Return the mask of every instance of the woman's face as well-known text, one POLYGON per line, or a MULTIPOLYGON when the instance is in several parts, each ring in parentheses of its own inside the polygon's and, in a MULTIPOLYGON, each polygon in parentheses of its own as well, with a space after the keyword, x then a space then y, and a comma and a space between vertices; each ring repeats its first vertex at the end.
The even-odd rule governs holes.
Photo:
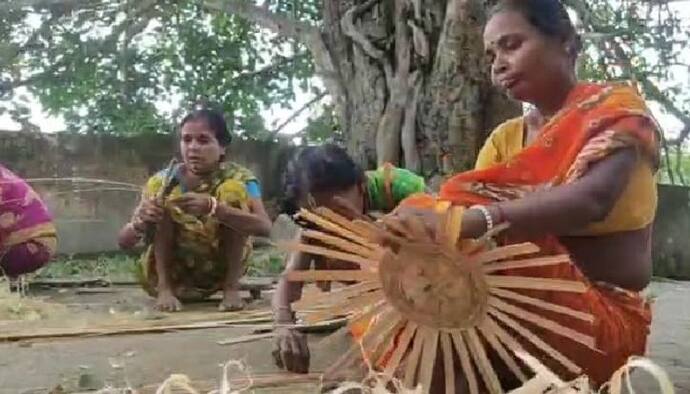
POLYGON ((491 66, 491 75, 492 83, 507 93, 511 98, 537 105, 551 102, 555 92, 561 93, 558 88, 569 82, 574 74, 574 63, 567 43, 559 39, 546 36, 529 23, 521 12, 510 10, 505 10, 494 14, 487 23, 484 32, 485 53, 491 66))
POLYGON ((207 122, 203 120, 194 120, 185 123, 181 130, 180 137, 180 149, 184 163, 188 169, 197 174, 204 174, 209 173, 217 169, 225 149, 219 143, 214 133, 208 126, 207 122))

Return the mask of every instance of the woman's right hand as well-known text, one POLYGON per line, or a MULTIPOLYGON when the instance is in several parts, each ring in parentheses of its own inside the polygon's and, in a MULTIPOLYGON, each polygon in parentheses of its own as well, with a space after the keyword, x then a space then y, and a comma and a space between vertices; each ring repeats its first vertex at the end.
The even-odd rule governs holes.
POLYGON ((310 355, 306 336, 294 328, 280 327, 275 330, 274 343, 274 349, 272 354, 278 367, 294 373, 309 373, 310 355))
POLYGON ((149 199, 143 199, 138 207, 135 215, 137 219, 144 223, 157 224, 163 219, 165 211, 161 204, 154 197, 149 199))

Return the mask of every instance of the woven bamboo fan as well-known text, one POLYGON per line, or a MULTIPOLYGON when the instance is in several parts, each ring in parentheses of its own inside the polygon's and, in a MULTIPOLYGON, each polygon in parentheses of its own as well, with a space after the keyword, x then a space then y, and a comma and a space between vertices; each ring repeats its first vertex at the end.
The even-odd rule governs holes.
POLYGON ((385 365, 383 374, 401 379, 406 387, 413 388, 420 384, 426 392, 430 386, 437 354, 445 372, 445 393, 455 393, 455 370, 462 370, 471 393, 501 393, 505 391, 488 356, 489 349, 496 353, 514 375, 525 383, 528 377, 515 355, 527 353, 520 343, 529 342, 570 371, 579 375, 581 368, 532 332, 529 327, 538 327, 574 340, 589 348, 595 347, 593 338, 525 309, 521 304, 591 322, 592 316, 566 307, 523 295, 513 290, 528 289, 581 293, 587 289, 579 282, 531 277, 500 275, 500 271, 568 263, 568 256, 526 257, 540 251, 533 243, 518 244, 490 249, 478 248, 478 241, 467 243, 462 247, 420 242, 363 221, 350 221, 323 207, 311 211, 302 210, 297 218, 310 225, 303 232, 303 243, 285 243, 281 245, 285 249, 304 252, 348 263, 348 269, 295 271, 288 274, 288 280, 306 282, 325 281, 356 282, 327 293, 307 294, 293 306, 311 323, 348 315, 350 322, 368 321, 368 329, 358 344, 353 345, 351 352, 361 352, 370 364, 385 365), (392 247, 382 247, 376 242, 383 236, 393 240, 392 247))

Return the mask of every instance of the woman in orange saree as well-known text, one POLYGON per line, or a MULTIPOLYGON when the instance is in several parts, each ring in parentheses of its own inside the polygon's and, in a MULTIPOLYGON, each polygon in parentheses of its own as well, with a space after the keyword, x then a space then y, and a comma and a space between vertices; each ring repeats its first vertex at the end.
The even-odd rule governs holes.
MULTIPOLYGON (((468 208, 463 212, 460 238, 476 238, 502 222, 510 225, 501 242, 531 241, 540 245, 544 254, 569 253, 574 263, 520 270, 520 275, 583 281, 590 289, 584 294, 556 294, 544 291, 525 291, 521 293, 590 313, 594 318, 594 324, 536 310, 544 316, 595 338, 597 350, 588 349, 569 339, 535 328, 540 337, 582 367, 594 384, 601 384, 631 356, 644 354, 651 318, 649 306, 639 292, 649 284, 651 276, 651 226, 656 208, 657 126, 643 100, 633 87, 622 85, 601 85, 577 82, 575 75, 575 60, 581 44, 565 9, 558 0, 503 0, 494 9, 484 31, 486 53, 491 63, 492 81, 514 99, 529 103, 534 107, 525 117, 506 122, 494 132, 481 152, 476 170, 455 175, 442 185, 439 196, 419 195, 408 198, 387 221, 397 221, 391 230, 421 219, 432 236, 440 215, 437 208, 447 202, 468 208)), ((545 358, 543 362, 567 380, 572 377, 545 358)))

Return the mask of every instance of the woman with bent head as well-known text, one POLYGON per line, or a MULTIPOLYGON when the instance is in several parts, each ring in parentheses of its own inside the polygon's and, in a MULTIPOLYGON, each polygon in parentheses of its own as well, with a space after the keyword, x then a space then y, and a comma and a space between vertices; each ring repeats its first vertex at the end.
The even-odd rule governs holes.
MULTIPOLYGON (((655 176, 658 162, 658 128, 645 103, 634 88, 626 85, 585 83, 576 79, 575 68, 580 42, 564 6, 558 0, 504 0, 494 7, 484 30, 485 52, 491 67, 491 81, 513 99, 531 104, 532 108, 525 116, 507 121, 492 133, 479 155, 475 170, 456 175, 443 184, 438 198, 430 196, 416 197, 403 201, 393 216, 386 218, 403 227, 411 218, 422 219, 433 236, 439 216, 433 209, 441 201, 449 201, 455 206, 465 206, 459 239, 475 238, 501 223, 510 223, 505 242, 531 241, 538 244, 546 255, 568 253, 574 263, 520 270, 520 275, 580 281, 589 289, 581 295, 529 290, 521 294, 557 303, 595 316, 593 325, 565 315, 533 310, 545 317, 593 337, 597 351, 587 348, 569 338, 541 330, 540 337, 582 368, 594 383, 601 384, 631 356, 644 354, 651 318, 649 306, 640 293, 649 283, 651 276, 651 230, 657 203, 655 176)), ((543 353, 535 351, 542 361, 564 378, 573 378, 543 353)), ((440 371, 433 378, 441 385, 440 371)))

